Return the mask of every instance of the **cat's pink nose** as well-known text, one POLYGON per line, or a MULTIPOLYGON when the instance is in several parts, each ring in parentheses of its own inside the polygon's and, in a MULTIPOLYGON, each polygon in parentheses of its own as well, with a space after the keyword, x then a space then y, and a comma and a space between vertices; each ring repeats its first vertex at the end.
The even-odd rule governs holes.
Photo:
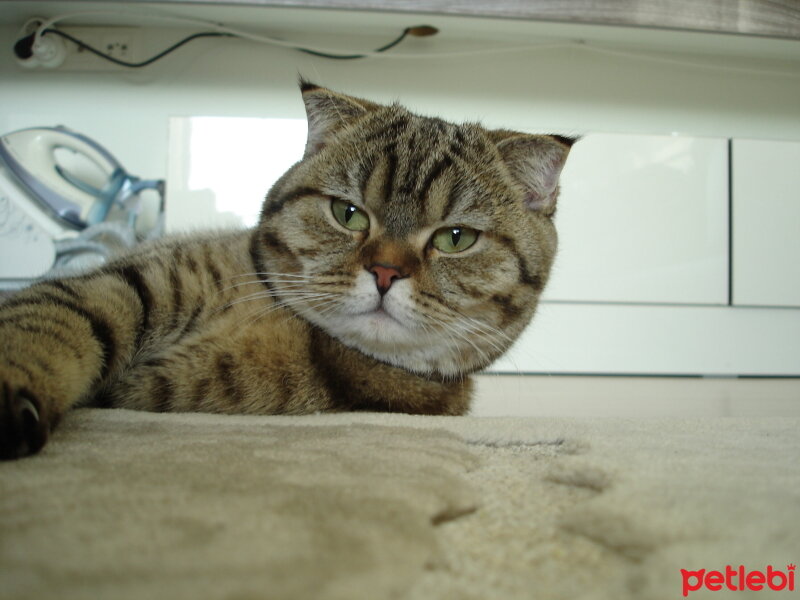
POLYGON ((403 278, 403 276, 397 267, 390 265, 385 265, 376 263, 366 268, 375 276, 376 281, 376 285, 381 296, 387 293, 393 282, 398 279, 403 278))

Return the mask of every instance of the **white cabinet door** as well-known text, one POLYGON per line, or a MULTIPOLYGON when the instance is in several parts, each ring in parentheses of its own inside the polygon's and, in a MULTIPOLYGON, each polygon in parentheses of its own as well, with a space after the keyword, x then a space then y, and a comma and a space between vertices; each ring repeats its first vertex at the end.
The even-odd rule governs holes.
POLYGON ((552 278, 543 297, 548 300, 710 304, 726 304, 728 299, 728 144, 726 139, 610 134, 590 134, 574 145, 563 174, 556 223, 559 233, 560 247, 552 278))
POLYGON ((800 306, 800 142, 734 140, 732 154, 733 212, 733 304, 746 305, 800 306))

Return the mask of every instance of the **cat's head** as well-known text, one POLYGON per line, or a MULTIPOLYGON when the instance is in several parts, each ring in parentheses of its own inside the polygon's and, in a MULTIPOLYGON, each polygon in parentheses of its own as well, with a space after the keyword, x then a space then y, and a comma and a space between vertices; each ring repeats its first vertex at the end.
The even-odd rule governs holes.
POLYGON ((461 375, 487 366, 510 346, 532 317, 553 261, 558 237, 552 222, 558 191, 558 178, 573 140, 564 137, 532 135, 505 130, 488 130, 476 124, 456 124, 413 114, 398 105, 380 105, 301 82, 309 128, 305 156, 276 183, 265 200, 255 246, 270 287, 278 301, 344 343, 382 361, 422 374, 461 375))

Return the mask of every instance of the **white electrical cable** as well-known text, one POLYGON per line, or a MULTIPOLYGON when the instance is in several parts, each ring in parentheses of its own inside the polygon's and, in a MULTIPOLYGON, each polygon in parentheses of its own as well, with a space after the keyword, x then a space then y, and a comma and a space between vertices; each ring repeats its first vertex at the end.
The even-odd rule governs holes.
MULTIPOLYGON (((617 49, 590 43, 583 40, 577 40, 566 42, 554 42, 516 46, 503 46, 450 52, 398 53, 380 53, 372 51, 351 51, 366 57, 389 59, 421 59, 470 57, 475 56, 563 48, 581 49, 602 54, 614 55, 641 61, 649 61, 686 67, 782 77, 800 78, 800 72, 793 70, 763 70, 753 67, 742 67, 714 64, 692 60, 685 60, 617 49)), ((348 52, 343 50, 295 43, 261 34, 256 34, 204 20, 161 14, 143 14, 134 12, 102 10, 104 11, 83 11, 61 15, 48 19, 36 29, 35 41, 39 40, 46 29, 64 20, 84 16, 112 15, 173 21, 213 30, 220 33, 225 33, 245 40, 293 49, 304 49, 333 54, 348 52)), ((36 20, 28 20, 26 27, 30 26, 36 20)))
MULTIPOLYGON (((359 54, 365 57, 407 59, 472 56, 482 54, 511 52, 538 49, 566 47, 574 47, 574 42, 561 42, 534 44, 512 47, 499 47, 464 51, 444 52, 430 52, 414 54, 390 53, 382 53, 371 51, 350 51, 296 43, 278 39, 267 35, 253 33, 211 22, 197 19, 168 15, 143 15, 133 12, 107 11, 82 11, 53 17, 42 23, 36 30, 36 41, 40 38, 46 29, 52 27, 58 22, 76 17, 106 15, 122 15, 136 17, 143 17, 160 20, 168 20, 213 30, 220 33, 224 33, 249 41, 293 49, 304 49, 333 54, 350 53, 359 54)), ((27 23, 36 22, 35 18, 27 23)))
MULTIPOLYGON (((306 45, 287 41, 261 34, 255 34, 208 21, 169 15, 155 15, 151 14, 145 15, 133 12, 103 10, 105 11, 83 11, 56 16, 45 21, 37 28, 35 38, 38 42, 45 30, 64 20, 84 16, 115 15, 162 20, 167 20, 212 30, 221 33, 226 33, 239 38, 255 42, 293 49, 303 48, 314 51, 335 54, 344 52, 340 49, 334 49, 323 47, 306 45)), ((357 53, 366 56, 382 56, 382 53, 356 51, 357 53)))

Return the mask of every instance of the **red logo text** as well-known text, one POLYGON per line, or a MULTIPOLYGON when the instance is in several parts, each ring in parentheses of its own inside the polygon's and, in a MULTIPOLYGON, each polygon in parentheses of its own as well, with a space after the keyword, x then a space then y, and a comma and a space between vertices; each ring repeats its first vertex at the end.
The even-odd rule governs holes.
POLYGON ((786 589, 790 591, 795 591, 795 564, 786 565, 786 572, 768 565, 764 571, 747 571, 742 564, 736 568, 727 564, 724 571, 700 569, 694 571, 681 569, 682 581, 682 591, 684 598, 691 592, 704 588, 711 591, 718 591, 724 589, 735 591, 751 590, 756 591, 767 589, 778 591, 786 589))

